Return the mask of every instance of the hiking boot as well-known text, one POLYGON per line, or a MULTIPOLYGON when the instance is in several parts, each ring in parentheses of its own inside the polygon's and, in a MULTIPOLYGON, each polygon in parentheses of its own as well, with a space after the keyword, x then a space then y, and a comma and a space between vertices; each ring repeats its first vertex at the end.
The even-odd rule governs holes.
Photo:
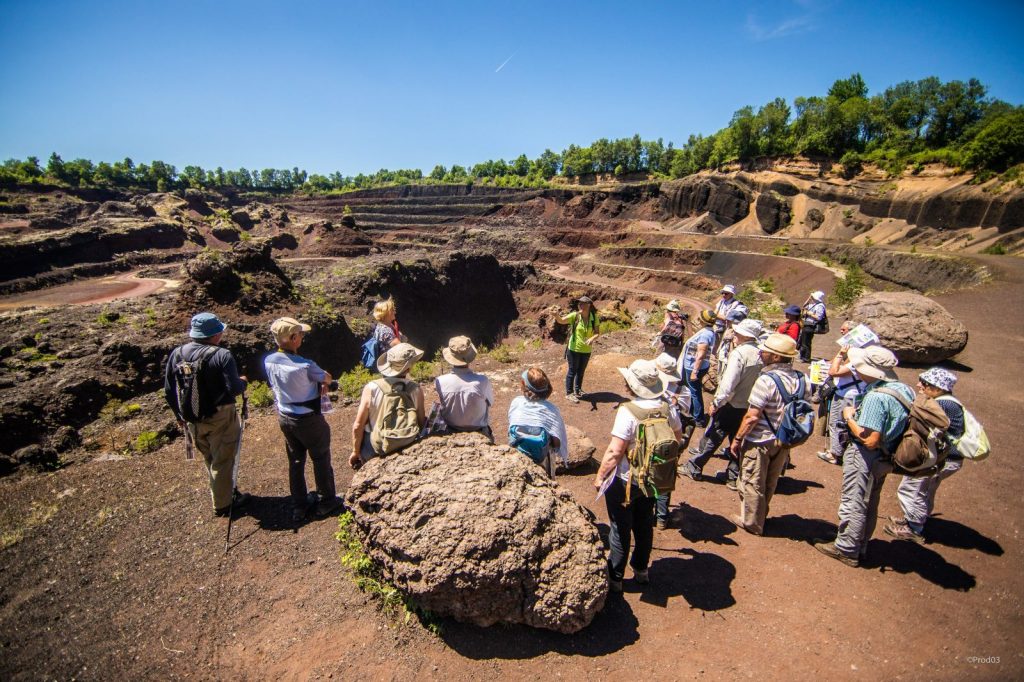
POLYGON ((663 530, 667 528, 667 520, 663 519, 657 519, 656 524, 656 528, 660 530, 663 530))
POLYGON ((571 394, 566 394, 566 400, 571 403, 578 404, 579 402, 579 396, 578 398, 575 394, 569 393, 571 394))
POLYGON ((922 534, 916 533, 905 521, 901 523, 894 523, 886 525, 883 529, 885 533, 893 537, 898 540, 907 540, 919 544, 924 544, 925 541, 922 534))
POLYGON ((343 508, 343 500, 339 497, 336 496, 332 498, 320 500, 315 509, 315 513, 317 517, 326 517, 343 508))
POLYGON ((826 451, 820 451, 816 453, 819 459, 826 462, 834 465, 838 465, 842 463, 841 458, 838 458, 830 452, 826 451))
POLYGON ((637 584, 646 585, 650 583, 649 575, 649 571, 646 569, 642 570, 638 570, 634 569, 633 578, 637 584))
POLYGON ((304 522, 308 516, 309 508, 307 507, 293 507, 290 516, 291 523, 298 524, 304 522))
POLYGON ((701 454, 701 450, 697 448, 692 447, 688 449, 688 453, 692 455, 693 456, 698 456, 701 454))
POLYGON ((823 554, 837 560, 850 567, 859 567, 859 559, 857 558, 848 556, 839 551, 835 546, 834 541, 823 541, 814 543, 814 548, 823 554))
POLYGON ((232 505, 225 507, 214 510, 217 517, 226 517, 231 513, 232 507, 236 510, 245 506, 251 499, 251 495, 247 493, 243 493, 235 489, 233 493, 232 505))
POLYGON ((733 515, 728 519, 733 523, 740 529, 744 530, 746 532, 755 535, 760 536, 763 534, 755 530, 751 527, 745 524, 742 517, 738 515, 733 515))
POLYGON ((698 469, 687 463, 681 467, 681 473, 696 482, 700 482, 703 478, 701 470, 698 469))
POLYGON ((725 485, 729 489, 733 491, 738 491, 738 479, 727 479, 725 485))
POLYGON ((619 580, 609 579, 609 591, 613 593, 623 593, 623 581, 619 580))

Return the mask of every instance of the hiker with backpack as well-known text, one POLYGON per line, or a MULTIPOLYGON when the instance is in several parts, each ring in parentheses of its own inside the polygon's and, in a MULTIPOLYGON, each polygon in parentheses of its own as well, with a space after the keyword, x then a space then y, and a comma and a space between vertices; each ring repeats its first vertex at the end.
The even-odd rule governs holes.
POLYGON ((569 325, 568 340, 565 355, 568 367, 565 382, 566 400, 576 404, 583 395, 582 386, 584 376, 592 351, 592 345, 599 335, 598 318, 591 298, 584 295, 575 300, 579 308, 558 319, 559 323, 569 325))
POLYGON ((798 305, 786 305, 783 311, 786 319, 776 330, 779 333, 787 335, 793 338, 794 342, 799 342, 799 338, 801 331, 801 325, 799 321, 801 314, 801 309, 798 305))
POLYGON ((626 389, 633 399, 618 407, 609 442, 594 481, 595 488, 604 493, 610 528, 608 567, 611 592, 622 592, 624 575, 627 562, 632 566, 635 583, 642 585, 649 583, 648 566, 653 543, 656 501, 658 496, 672 491, 675 485, 681 429, 681 423, 660 398, 665 390, 665 383, 652 360, 636 360, 627 368, 618 368, 626 383, 626 389), (635 543, 632 560, 628 560, 631 534, 635 543))
POLYGON ((656 338, 655 346, 663 353, 667 353, 674 358, 678 358, 681 351, 685 329, 689 316, 683 312, 678 300, 670 300, 666 307, 663 325, 656 338))
POLYGON ((481 432, 493 443, 494 439, 489 424, 489 408, 496 402, 490 380, 486 376, 471 371, 469 365, 477 357, 477 350, 468 337, 458 336, 450 339, 447 347, 442 350, 442 356, 451 367, 451 371, 435 379, 434 385, 440 406, 441 415, 449 431, 458 432, 481 432))
POLYGON ((814 408, 807 402, 810 392, 809 379, 791 365, 798 352, 795 342, 787 335, 772 333, 757 347, 763 367, 753 384, 748 400, 749 406, 732 441, 731 451, 740 463, 738 487, 741 504, 741 514, 731 519, 738 527, 753 535, 762 535, 766 516, 779 479, 788 461, 790 449, 807 440, 813 431, 814 408))
POLYGON ((237 491, 233 479, 235 461, 241 437, 241 426, 236 408, 236 397, 243 394, 247 385, 247 379, 238 373, 237 364, 231 352, 219 346, 227 326, 212 313, 204 312, 191 317, 189 336, 191 341, 172 350, 166 365, 164 387, 165 397, 182 429, 202 454, 208 471, 213 508, 216 516, 226 516, 249 501, 250 495, 237 491))
MULTIPOLYGON (((662 353, 653 361, 666 387, 661 399, 666 405, 670 414, 679 420, 681 425, 680 452, 685 449, 689 442, 696 424, 690 414, 690 398, 679 374, 677 359, 666 353, 662 353)), ((661 529, 669 528, 669 510, 671 503, 671 492, 659 494, 656 504, 656 528, 661 529)))
MULTIPOLYGON (((941 482, 958 472, 962 467, 965 454, 956 447, 964 437, 969 421, 976 429, 981 427, 953 395, 952 390, 958 379, 954 373, 936 366, 919 375, 918 390, 937 402, 951 422, 946 434, 953 444, 941 469, 931 476, 904 476, 898 487, 898 497, 903 517, 890 517, 891 523, 884 527, 884 532, 897 539, 906 540, 922 544, 924 527, 933 510, 936 492, 941 482)), ((974 451, 967 451, 968 456, 976 456, 974 451)))
POLYGON ((825 296, 824 292, 819 290, 811 293, 805 302, 801 312, 802 324, 799 339, 800 362, 809 363, 812 359, 812 343, 814 335, 828 332, 827 310, 824 302, 825 296))
POLYGON ((508 410, 509 445, 528 457, 543 468, 553 480, 556 468, 555 455, 559 457, 564 465, 568 465, 568 438, 564 420, 558 408, 548 400, 553 390, 546 373, 538 367, 531 367, 521 373, 520 379, 521 395, 513 399, 508 410))
MULTIPOLYGON (((849 362, 849 347, 841 347, 832 360, 828 372, 829 377, 819 390, 819 399, 827 403, 827 423, 829 446, 826 450, 818 451, 817 456, 824 461, 833 464, 842 465, 844 451, 849 440, 849 433, 842 415, 843 406, 854 404, 857 397, 865 392, 867 387, 863 380, 854 375, 849 362)), ((847 320, 841 325, 840 334, 844 336, 858 324, 854 321, 847 320)))
POLYGON ((390 454, 410 445, 416 441, 425 422, 424 397, 418 383, 407 378, 411 367, 423 357, 424 352, 403 341, 392 347, 378 358, 377 367, 383 377, 367 383, 362 392, 352 429, 353 445, 349 460, 350 465, 354 470, 374 457, 390 454))
POLYGON ((376 323, 369 337, 362 347, 362 365, 372 371, 376 371, 377 360, 389 349, 406 340, 405 335, 401 333, 397 320, 396 306, 392 297, 375 303, 372 313, 376 323))
POLYGON ((336 494, 335 478, 331 460, 331 430, 321 411, 322 396, 326 396, 333 377, 314 362, 297 354, 305 334, 312 330, 310 326, 290 317, 276 319, 269 329, 278 348, 263 360, 269 385, 274 393, 279 425, 285 440, 285 448, 289 463, 288 474, 292 508, 291 520, 297 524, 306 518, 310 510, 305 471, 307 455, 312 461, 317 492, 315 514, 319 517, 327 516, 342 506, 342 501, 336 494))
POLYGON ((700 314, 698 319, 701 326, 685 343, 679 361, 681 378, 690 392, 692 416, 698 426, 706 427, 708 418, 704 410, 702 383, 704 377, 710 369, 710 359, 716 340, 713 326, 717 319, 713 310, 705 309, 700 314))
MULTIPOLYGON (((757 343, 763 328, 759 320, 746 319, 732 327, 736 344, 729 354, 713 400, 707 411, 712 418, 697 448, 688 451, 693 455, 683 467, 683 473, 695 481, 702 481, 702 469, 727 437, 734 440, 749 406, 748 398, 763 366, 757 343)), ((726 485, 735 490, 739 473, 739 461, 731 457, 725 473, 726 485)))
POLYGON ((851 437, 843 456, 843 476, 839 510, 839 527, 834 541, 818 541, 814 546, 818 551, 851 567, 857 567, 864 556, 876 523, 881 491, 886 477, 894 469, 891 454, 903 438, 910 422, 909 412, 900 401, 914 401, 914 390, 899 381, 895 371, 898 360, 889 349, 876 345, 863 348, 851 348, 848 352, 849 365, 855 375, 867 384, 867 392, 853 404, 843 407, 842 414, 851 437))

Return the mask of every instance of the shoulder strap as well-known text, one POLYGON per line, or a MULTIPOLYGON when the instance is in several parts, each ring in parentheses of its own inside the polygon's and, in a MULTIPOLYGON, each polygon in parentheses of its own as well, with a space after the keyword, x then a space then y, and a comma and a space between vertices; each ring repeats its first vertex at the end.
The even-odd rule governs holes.
POLYGON ((652 414, 662 411, 660 408, 642 408, 631 401, 624 404, 624 407, 639 421, 644 421, 650 418, 652 414))
POLYGON ((390 392, 391 385, 386 378, 381 378, 374 381, 373 383, 386 395, 390 392))
POLYGON ((963 407, 963 403, 956 398, 950 394, 945 394, 934 399, 937 401, 947 401, 952 402, 962 407, 963 407))
POLYGON ((798 376, 798 383, 797 392, 793 394, 787 391, 780 377, 776 372, 771 371, 765 373, 775 384, 780 394, 784 405, 793 401, 797 395, 803 397, 803 376, 798 376))
POLYGON ((897 399, 900 404, 909 412, 911 409, 911 402, 906 399, 902 394, 894 389, 892 389, 885 387, 879 387, 876 391, 883 394, 891 396, 897 399))

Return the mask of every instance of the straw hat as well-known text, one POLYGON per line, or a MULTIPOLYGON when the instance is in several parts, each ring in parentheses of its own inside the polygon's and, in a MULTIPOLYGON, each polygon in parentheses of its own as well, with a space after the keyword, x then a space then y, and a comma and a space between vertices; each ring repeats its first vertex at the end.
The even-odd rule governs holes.
POLYGON ((477 355, 477 350, 468 337, 464 336, 458 336, 450 339, 447 347, 442 350, 442 354, 445 360, 451 365, 455 367, 465 367, 475 359, 477 355))
POLYGON ((642 399, 656 399, 665 392, 665 386, 657 367, 653 360, 635 360, 628 368, 616 368, 623 376, 630 388, 636 396, 642 399))
POLYGON ((758 349, 761 351, 781 356, 787 358, 793 358, 797 356, 797 349, 796 342, 788 335, 777 333, 771 333, 763 342, 758 345, 758 349))
POLYGON ((399 343, 380 356, 377 361, 377 368, 384 377, 395 377, 404 374, 418 361, 423 357, 424 351, 418 349, 407 343, 399 343))
POLYGON ((707 325, 713 324, 717 320, 717 316, 715 314, 713 310, 705 309, 700 312, 699 318, 702 324, 707 325))
POLYGON ((867 379, 895 381, 899 379, 894 369, 898 364, 898 358, 888 349, 878 345, 861 348, 851 348, 848 352, 849 365, 859 375, 867 379))

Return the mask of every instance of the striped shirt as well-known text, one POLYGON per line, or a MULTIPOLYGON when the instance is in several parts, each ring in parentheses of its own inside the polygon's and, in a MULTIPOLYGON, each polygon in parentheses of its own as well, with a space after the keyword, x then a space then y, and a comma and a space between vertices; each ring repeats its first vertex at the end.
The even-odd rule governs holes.
POLYGON ((808 398, 810 393, 810 383, 807 377, 793 368, 790 363, 776 363, 764 367, 754 384, 749 397, 749 407, 762 410, 759 419, 745 440, 759 443, 775 439, 776 427, 781 423, 784 406, 782 398, 774 381, 768 374, 772 373, 779 376, 786 390, 792 394, 797 391, 800 377, 803 377, 804 391, 803 398, 808 398))
POLYGON ((913 402, 915 395, 911 388, 899 382, 891 381, 879 381, 869 386, 856 415, 856 422, 860 427, 880 433, 886 450, 891 451, 897 446, 907 424, 909 413, 896 398, 878 392, 877 389, 883 387, 900 392, 909 402, 913 402))

